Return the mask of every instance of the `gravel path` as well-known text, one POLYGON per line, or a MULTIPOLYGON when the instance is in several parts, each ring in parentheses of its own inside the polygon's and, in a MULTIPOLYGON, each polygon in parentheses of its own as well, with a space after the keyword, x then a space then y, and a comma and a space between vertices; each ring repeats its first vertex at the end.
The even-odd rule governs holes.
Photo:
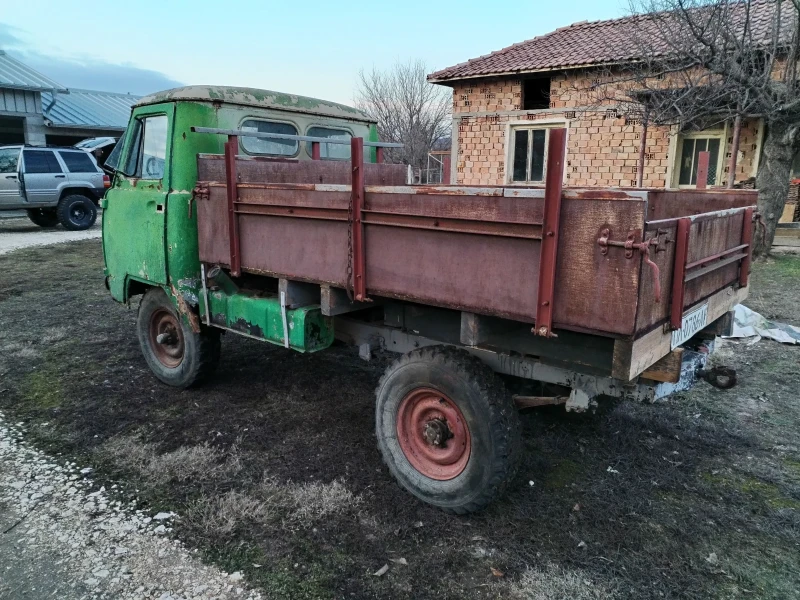
POLYGON ((61 226, 51 229, 44 229, 34 224, 25 217, 20 218, 0 218, 0 255, 22 248, 34 246, 41 246, 101 237, 101 221, 100 216, 93 228, 83 231, 66 231, 61 226))
POLYGON ((171 513, 148 514, 114 499, 114 489, 96 488, 88 468, 81 469, 73 463, 61 463, 28 446, 24 440, 24 429, 21 424, 9 425, 0 412, 0 598, 5 600, 57 598, 61 600, 107 599, 112 600, 157 600, 232 599, 261 600, 259 593, 246 589, 240 573, 227 574, 204 564, 179 542, 169 537, 170 522, 178 516, 171 513))

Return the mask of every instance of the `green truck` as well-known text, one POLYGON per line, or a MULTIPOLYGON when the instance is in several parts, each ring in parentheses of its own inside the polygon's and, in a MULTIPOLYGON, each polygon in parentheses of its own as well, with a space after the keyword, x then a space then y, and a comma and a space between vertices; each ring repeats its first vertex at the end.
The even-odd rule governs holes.
POLYGON ((215 369, 220 357, 222 333, 230 332, 304 353, 325 350, 337 339, 358 346, 363 359, 379 348, 402 354, 386 371, 376 391, 375 432, 385 462, 398 483, 420 499, 450 512, 465 513, 485 507, 514 477, 521 447, 517 408, 561 403, 568 410, 588 410, 605 396, 649 402, 691 386, 699 376, 722 388, 736 381, 730 370, 705 370, 714 337, 730 328, 732 308, 747 296, 756 191, 746 190, 563 189, 567 131, 550 130, 545 186, 407 185, 407 167, 382 160, 388 144, 379 141, 375 122, 360 111, 336 103, 260 90, 225 87, 186 87, 155 94, 137 102, 125 134, 106 163, 116 174, 103 201, 103 242, 107 286, 114 299, 124 304, 141 295, 136 328, 144 357, 155 376, 168 385, 186 388, 199 383, 215 369))

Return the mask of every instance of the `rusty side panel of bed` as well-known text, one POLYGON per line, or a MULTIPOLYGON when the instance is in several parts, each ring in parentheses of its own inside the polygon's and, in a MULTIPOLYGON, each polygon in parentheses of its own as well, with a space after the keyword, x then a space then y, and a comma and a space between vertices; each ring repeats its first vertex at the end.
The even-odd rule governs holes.
POLYGON ((648 209, 647 220, 652 221, 694 215, 732 208, 751 206, 757 204, 757 190, 735 189, 719 189, 697 190, 691 189, 669 190, 659 189, 661 190, 648 190, 648 209))
MULTIPOLYGON (((543 190, 481 187, 374 185, 367 181, 363 214, 367 293, 516 319, 533 323, 536 317, 543 206, 543 190)), ((325 174, 321 183, 304 183, 320 179, 314 168, 292 163, 237 161, 239 174, 237 213, 243 271, 347 286, 349 185, 339 185, 342 174, 325 174)), ((564 191, 554 306, 555 327, 599 332, 609 335, 633 334, 638 296, 639 256, 629 259, 621 251, 601 255, 596 241, 604 227, 623 234, 644 229, 644 196, 597 191, 564 191)), ((203 262, 227 265, 230 257, 226 188, 219 160, 200 158, 201 176, 207 189, 207 199, 197 201, 200 255, 203 262)))

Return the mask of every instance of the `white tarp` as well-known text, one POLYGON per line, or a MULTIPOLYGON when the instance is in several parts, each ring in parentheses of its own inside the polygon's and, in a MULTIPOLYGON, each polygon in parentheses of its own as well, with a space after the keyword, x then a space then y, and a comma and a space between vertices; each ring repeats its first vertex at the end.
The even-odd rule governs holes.
POLYGON ((782 343, 795 344, 800 344, 800 328, 791 325, 769 321, 760 314, 740 304, 735 307, 733 331, 731 336, 724 336, 732 338, 754 338, 751 343, 755 343, 762 338, 769 338, 782 343))

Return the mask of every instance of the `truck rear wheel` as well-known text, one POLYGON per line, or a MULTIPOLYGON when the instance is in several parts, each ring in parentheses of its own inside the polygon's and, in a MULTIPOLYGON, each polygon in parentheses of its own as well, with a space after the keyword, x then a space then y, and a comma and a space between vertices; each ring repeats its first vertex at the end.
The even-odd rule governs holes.
POLYGON ((462 514, 480 510, 501 494, 516 474, 521 450, 520 425, 516 409, 499 378, 485 365, 465 351, 441 346, 418 349, 402 356, 387 369, 377 388, 376 429, 379 449, 391 473, 401 486, 423 501, 451 513, 462 514))
POLYGON ((60 223, 57 215, 55 209, 38 208, 36 209, 28 209, 27 214, 30 220, 37 225, 44 228, 51 228, 55 227, 60 223))
POLYGON ((57 215, 59 221, 65 229, 73 231, 89 229, 95 222, 97 217, 97 208, 92 200, 85 196, 78 194, 72 194, 66 196, 59 201, 56 211, 57 215))
POLYGON ((151 288, 144 296, 139 307, 137 322, 137 332, 143 355, 148 365, 159 380, 174 387, 186 388, 199 383, 213 372, 219 360, 221 345, 219 331, 204 328, 200 333, 196 333, 186 324, 165 292, 160 288, 151 288))

